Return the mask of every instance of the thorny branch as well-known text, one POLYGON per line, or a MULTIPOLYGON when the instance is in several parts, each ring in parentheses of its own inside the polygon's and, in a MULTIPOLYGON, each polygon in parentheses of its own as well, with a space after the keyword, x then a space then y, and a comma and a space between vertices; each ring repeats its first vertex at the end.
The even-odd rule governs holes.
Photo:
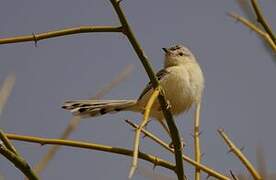
MULTIPOLYGON (((51 144, 52 145, 57 145, 75 147, 82 149, 86 149, 95 150, 112 153, 130 156, 132 156, 134 151, 126 149, 117 147, 108 146, 106 145, 96 144, 85 142, 69 140, 60 139, 42 138, 40 137, 26 136, 14 134, 10 134, 6 133, 6 136, 11 140, 23 141, 33 143, 37 143, 43 145, 51 144)), ((172 164, 166 161, 155 156, 151 155, 141 152, 139 152, 138 157, 152 163, 156 166, 161 166, 169 169, 174 171, 176 167, 172 164)))
POLYGON ((262 178, 259 173, 258 173, 250 162, 244 155, 240 150, 240 149, 235 146, 235 145, 226 134, 223 129, 218 129, 218 132, 221 136, 225 142, 229 147, 231 152, 233 152, 239 159, 244 165, 250 173, 254 179, 258 180, 262 180, 262 178))

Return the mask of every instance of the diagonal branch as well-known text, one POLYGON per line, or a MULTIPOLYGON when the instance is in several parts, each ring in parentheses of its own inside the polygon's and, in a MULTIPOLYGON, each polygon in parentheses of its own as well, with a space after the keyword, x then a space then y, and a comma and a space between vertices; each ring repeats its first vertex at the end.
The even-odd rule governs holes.
POLYGON ((9 74, 11 75, 8 75, 4 81, 2 86, 0 90, 0 116, 6 103, 8 98, 15 83, 16 77, 14 74, 9 74))
MULTIPOLYGON (((197 162, 185 155, 183 155, 183 160, 196 167, 207 173, 210 176, 212 176, 220 180, 229 180, 231 179, 210 168, 197 162)), ((174 153, 174 149, 171 148, 169 144, 166 143, 156 136, 150 132, 144 129, 142 129, 142 133, 144 133, 144 135, 148 137, 152 140, 166 149, 171 152, 174 153)), ((125 120, 128 124, 136 129, 137 127, 138 129, 138 125, 128 120, 125 120)))
POLYGON ((223 129, 218 129, 218 132, 224 140, 229 147, 231 152, 232 152, 237 156, 247 169, 249 171, 253 178, 257 180, 261 180, 262 178, 259 173, 258 173, 250 162, 244 155, 235 145, 229 138, 226 134, 223 129))
POLYGON ((257 21, 263 26, 264 30, 268 33, 270 37, 273 41, 276 46, 276 38, 271 28, 264 17, 259 7, 257 0, 251 0, 251 4, 253 8, 257 18, 257 21))
POLYGON ((76 27, 65 29, 58 30, 54 31, 51 31, 43 33, 28 35, 14 37, 6 38, 0 38, 0 44, 6 44, 22 42, 33 41, 36 43, 40 40, 52 38, 69 35, 76 34, 84 33, 101 32, 120 32, 122 31, 121 27, 109 26, 79 26, 81 27, 76 27))
POLYGON ((240 22, 246 26, 250 29, 255 32, 263 38, 271 47, 274 51, 275 53, 276 51, 276 45, 271 38, 266 32, 264 32, 258 27, 246 19, 237 15, 234 13, 229 13, 228 15, 236 20, 240 22))
MULTIPOLYGON (((122 70, 120 74, 119 74, 108 84, 104 87, 93 97, 90 99, 98 99, 102 97, 110 91, 113 87, 117 85, 121 82, 127 78, 133 69, 133 65, 128 65, 122 70)), ((34 167, 34 171, 39 174, 40 173, 43 171, 51 159, 54 157, 60 146, 56 145, 55 146, 51 146, 47 152, 34 167)), ((81 120, 80 117, 75 116, 69 121, 68 125, 62 133, 60 137, 60 139, 67 139, 72 132, 75 131, 79 124, 81 120)))
POLYGON ((0 128, 0 139, 3 143, 3 145, 0 141, 0 154, 1 154, 15 165, 28 179, 33 180, 38 180, 39 178, 37 176, 28 164, 18 153, 15 148, 9 140, 3 131, 0 128))
POLYGON ((139 146, 140 142, 140 137, 142 129, 145 127, 148 122, 150 113, 152 106, 156 99, 159 94, 160 90, 160 87, 159 87, 157 88, 156 88, 149 99, 145 108, 145 113, 144 111, 143 119, 141 123, 137 129, 136 129, 134 142, 133 159, 131 168, 129 173, 129 177, 127 178, 131 179, 137 167, 138 159, 139 146))
MULTIPOLYGON (((100 151, 129 156, 133 156, 133 151, 124 148, 108 146, 106 145, 96 144, 85 142, 69 140, 58 139, 42 138, 40 137, 26 136, 14 134, 10 134, 6 133, 6 135, 9 139, 13 140, 22 141, 33 143, 37 143, 43 145, 58 145, 74 147, 81 149, 87 149, 100 151)), ((159 166, 175 171, 175 166, 167 161, 164 160, 155 156, 151 155, 141 152, 139 152, 138 157, 147 161, 150 162, 156 166, 159 166)))
MULTIPOLYGON (((170 107, 167 102, 165 98, 164 91, 163 93, 162 89, 158 97, 163 113, 169 128, 172 140, 175 150, 176 172, 177 175, 179 180, 184 180, 185 176, 184 174, 184 170, 182 158, 182 147, 180 138, 178 130, 174 121, 173 116, 170 110, 170 107)), ((120 1, 118 0, 111 0, 111 2, 115 10, 122 25, 123 31, 123 32, 128 38, 136 53, 144 67, 147 73, 154 88, 156 88, 160 85, 156 77, 154 72, 152 69, 148 59, 139 44, 134 35, 120 6, 120 1)))
POLYGON ((37 180, 39 179, 36 175, 32 170, 28 164, 24 159, 17 155, 15 153, 8 149, 4 147, 4 146, 0 144, 0 154, 1 154, 10 161, 27 177, 31 180, 37 180))

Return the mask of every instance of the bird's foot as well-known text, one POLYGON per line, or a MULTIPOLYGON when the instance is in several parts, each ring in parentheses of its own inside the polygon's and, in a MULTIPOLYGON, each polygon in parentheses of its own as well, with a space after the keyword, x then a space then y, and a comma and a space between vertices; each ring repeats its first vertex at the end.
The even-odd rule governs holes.
MULTIPOLYGON (((180 148, 183 149, 185 149, 183 148, 187 145, 186 144, 183 138, 181 138, 181 144, 180 148)), ((174 149, 174 145, 172 141, 169 145, 170 148, 174 149)))

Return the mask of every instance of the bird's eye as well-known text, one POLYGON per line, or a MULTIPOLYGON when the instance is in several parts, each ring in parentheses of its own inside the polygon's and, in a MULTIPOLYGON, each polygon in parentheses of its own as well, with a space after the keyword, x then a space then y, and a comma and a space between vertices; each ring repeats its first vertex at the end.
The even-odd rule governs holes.
POLYGON ((181 52, 179 53, 178 54, 178 55, 183 56, 185 55, 183 54, 185 53, 181 52))

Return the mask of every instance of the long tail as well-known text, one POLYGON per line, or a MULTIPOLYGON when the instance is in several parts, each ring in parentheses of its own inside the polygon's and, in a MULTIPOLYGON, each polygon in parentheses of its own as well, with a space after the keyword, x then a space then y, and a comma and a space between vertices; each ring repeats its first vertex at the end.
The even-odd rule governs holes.
POLYGON ((72 115, 80 116, 84 118, 87 117, 92 117, 102 115, 107 113, 116 112, 124 110, 128 110, 135 109, 135 106, 137 101, 135 100, 79 100, 75 101, 69 101, 65 102, 62 108, 69 110, 74 114, 72 115))

